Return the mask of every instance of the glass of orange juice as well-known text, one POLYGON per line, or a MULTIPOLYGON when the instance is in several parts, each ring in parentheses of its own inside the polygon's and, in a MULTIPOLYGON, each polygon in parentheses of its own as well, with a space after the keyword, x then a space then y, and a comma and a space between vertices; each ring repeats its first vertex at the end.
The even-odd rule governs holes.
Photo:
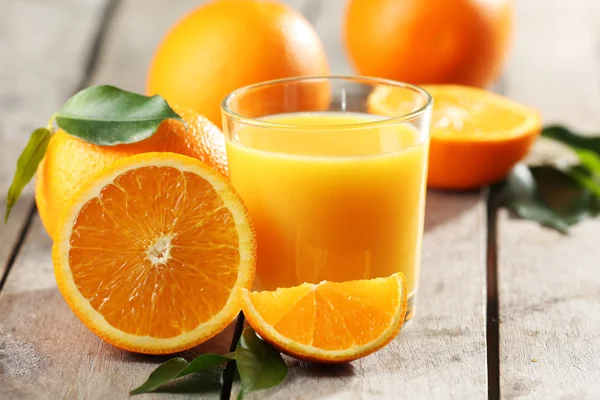
POLYGON ((374 78, 333 76, 292 78, 261 83, 236 90, 226 97, 222 104, 223 122, 231 182, 247 206, 257 234, 257 264, 256 289, 267 290, 298 285, 304 282, 341 281, 382 277, 401 271, 407 279, 409 298, 407 319, 413 315, 420 270, 430 123, 432 104, 431 96, 421 88, 409 84, 374 78), (378 115, 380 98, 395 98, 393 106, 385 110, 394 117, 378 115))

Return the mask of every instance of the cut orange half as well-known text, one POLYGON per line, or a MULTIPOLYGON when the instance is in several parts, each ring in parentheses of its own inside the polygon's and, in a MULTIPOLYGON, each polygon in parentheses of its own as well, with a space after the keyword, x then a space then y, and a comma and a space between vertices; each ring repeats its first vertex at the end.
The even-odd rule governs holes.
MULTIPOLYGON (((433 96, 433 114, 431 124, 431 135, 428 180, 428 186, 436 188, 453 189, 468 189, 495 182, 503 178, 519 160, 525 157, 534 141, 541 131, 541 118, 539 113, 535 110, 488 91, 470 87, 455 85, 424 85, 423 88, 433 96)), ((370 95, 368 101, 370 113, 389 116, 403 115, 416 108, 404 91, 396 90, 385 87, 377 87, 370 95)))
POLYGON ((255 238, 245 207, 237 194, 222 176, 197 159, 170 153, 145 153, 117 161, 91 180, 74 196, 61 218, 54 238, 53 259, 56 278, 60 291, 73 311, 88 328, 110 344, 129 351, 154 354, 171 353, 190 348, 207 340, 223 330, 241 309, 237 288, 251 288, 255 269, 255 238))
POLYGON ((261 337, 283 352, 294 357, 305 360, 330 363, 346 362, 368 355, 388 344, 398 333, 404 321, 407 305, 406 282, 403 273, 396 273, 389 277, 336 283, 324 281, 318 284, 305 283, 299 286, 272 291, 252 292, 241 288, 243 312, 248 322, 261 337))

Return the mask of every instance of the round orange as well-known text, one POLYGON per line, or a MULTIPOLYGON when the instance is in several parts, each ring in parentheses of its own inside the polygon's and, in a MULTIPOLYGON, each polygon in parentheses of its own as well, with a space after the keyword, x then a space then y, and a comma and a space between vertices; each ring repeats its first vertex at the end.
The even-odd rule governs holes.
POLYGON ((399 332, 403 324, 407 308, 407 293, 405 276, 399 272, 388 277, 342 282, 332 282, 324 281, 318 284, 305 283, 295 287, 278 289, 274 291, 251 292, 244 288, 240 288, 243 312, 248 322, 261 337, 283 352, 297 358, 310 361, 336 363, 351 361, 368 355, 387 345, 399 332))
POLYGON ((149 152, 173 152, 200 159, 224 175, 228 175, 224 135, 218 128, 205 118, 193 111, 174 105, 173 109, 186 121, 187 129, 182 122, 175 120, 167 120, 162 123, 155 134, 149 138, 138 143, 114 146, 97 146, 74 137, 59 129, 52 136, 44 158, 38 167, 36 178, 36 191, 35 196, 38 210, 43 224, 48 233, 52 238, 58 220, 63 210, 64 206, 83 183, 115 161, 134 154, 149 152))
POLYGON ((146 93, 150 95, 159 94, 170 102, 183 105, 196 110, 221 127, 220 105, 225 96, 234 90, 247 85, 269 80, 294 76, 327 75, 330 71, 322 44, 310 23, 298 12, 282 4, 273 1, 249 0, 221 0, 207 3, 192 11, 177 23, 164 38, 158 47, 149 68, 146 93))
POLYGON ((52 255, 57 284, 68 305, 87 327, 110 344, 129 351, 153 354, 171 353, 188 349, 207 340, 223 330, 234 319, 241 308, 238 289, 251 287, 255 272, 256 244, 254 232, 243 202, 224 177, 197 159, 172 153, 144 153, 119 160, 86 182, 68 203, 57 225, 52 255))
POLYGON ((344 37, 349 56, 358 72, 362 75, 382 77, 417 84, 452 83, 486 87, 498 74, 506 54, 512 26, 513 0, 350 0, 345 16, 344 37))

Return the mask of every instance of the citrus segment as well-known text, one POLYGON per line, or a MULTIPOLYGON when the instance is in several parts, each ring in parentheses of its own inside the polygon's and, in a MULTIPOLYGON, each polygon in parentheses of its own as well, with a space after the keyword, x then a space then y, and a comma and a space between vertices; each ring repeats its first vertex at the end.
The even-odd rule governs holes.
POLYGON ((395 337, 403 324, 407 305, 406 281, 402 273, 397 273, 389 277, 336 283, 324 281, 318 284, 305 283, 296 287, 278 289, 274 291, 252 292, 241 288, 243 311, 249 324, 265 339, 284 352, 297 358, 321 362, 345 362, 365 356, 383 347, 395 337))
POLYGON ((422 87, 431 94, 434 99, 434 103, 431 128, 431 136, 436 138, 443 137, 453 140, 505 140, 511 136, 520 136, 539 126, 540 122, 539 114, 534 110, 492 92, 470 87, 454 85, 425 85, 422 87))
POLYGON ((236 287, 251 287, 254 272, 255 258, 255 239, 243 203, 221 176, 196 159, 169 153, 147 153, 119 160, 91 181, 76 194, 59 222, 53 250, 53 258, 58 285, 68 304, 85 325, 109 343, 128 350, 145 353, 169 353, 189 348, 217 334, 233 320, 240 308, 236 287))
MULTIPOLYGON (((456 85, 424 85, 423 88, 433 96, 433 107, 428 175, 428 186, 436 188, 453 189, 468 189, 495 182, 503 178, 518 161, 524 158, 541 129, 541 117, 537 111, 491 92, 476 88, 456 85)), ((396 92, 390 91, 384 87, 378 87, 369 96, 369 109, 372 113, 389 116, 397 116, 405 114, 411 105, 396 92)))

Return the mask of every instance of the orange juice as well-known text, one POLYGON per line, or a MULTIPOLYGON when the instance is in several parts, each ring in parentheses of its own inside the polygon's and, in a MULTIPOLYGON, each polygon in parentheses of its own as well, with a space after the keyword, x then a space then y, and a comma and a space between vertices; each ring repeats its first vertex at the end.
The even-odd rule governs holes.
POLYGON ((242 126, 234 132, 227 148, 231 182, 246 203, 256 230, 258 245, 257 288, 270 290, 280 287, 288 287, 307 282, 317 283, 323 280, 340 281, 387 276, 399 271, 406 275, 409 294, 413 295, 418 287, 425 192, 428 140, 420 136, 418 130, 406 123, 372 123, 376 117, 358 113, 327 112, 275 114, 262 120, 276 125, 265 127, 242 126))

